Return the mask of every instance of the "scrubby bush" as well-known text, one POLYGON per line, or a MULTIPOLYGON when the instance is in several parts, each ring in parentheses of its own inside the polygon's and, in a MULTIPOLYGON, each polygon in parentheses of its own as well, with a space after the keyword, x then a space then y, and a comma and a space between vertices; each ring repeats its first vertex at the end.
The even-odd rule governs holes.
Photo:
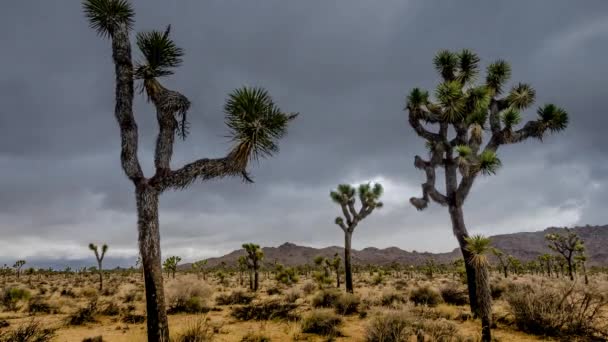
POLYGON ((502 282, 492 282, 490 283, 491 295, 492 299, 495 300, 500 299, 505 291, 506 291, 508 287, 506 283, 501 281, 502 282))
POLYGON ((94 316, 97 312, 97 302, 94 300, 90 302, 84 307, 80 308, 73 313, 67 316, 66 320, 68 325, 81 325, 87 323, 91 323, 96 322, 94 316))
POLYGON ((26 289, 21 288, 17 287, 8 287, 3 290, 1 300, 2 300, 2 304, 7 310, 12 311, 16 311, 18 308, 18 303, 21 301, 26 301, 31 297, 31 293, 26 289))
POLYGON ((402 294, 396 291, 386 291, 381 294, 380 300, 380 304, 383 306, 391 307, 397 304, 402 304, 407 302, 407 301, 406 297, 402 294))
POLYGON ((83 339, 82 342, 104 342, 103 338, 100 334, 100 336, 90 337, 83 339))
POLYGON ((349 293, 342 293, 335 301, 333 305, 334 309, 337 314, 344 315, 349 315, 358 313, 358 310, 360 302, 359 298, 353 294, 349 293))
POLYGON ((126 312, 122 314, 121 320, 123 323, 132 324, 138 324, 142 323, 146 321, 146 316, 144 315, 138 314, 131 312, 126 312))
POLYGON ((342 319, 333 312, 328 310, 314 310, 302 319, 301 326, 302 332, 306 333, 310 333, 327 336, 340 336, 339 326, 341 325, 342 319))
POLYGON ((212 295, 212 290, 206 283, 202 282, 193 275, 188 275, 169 280, 165 288, 165 299, 169 313, 178 313, 182 312, 191 313, 196 313, 208 311, 207 306, 207 301, 212 295))
POLYGON ((249 293, 241 290, 237 290, 227 294, 221 294, 216 297, 216 304, 219 305, 247 304, 250 304, 255 297, 255 294, 249 293))
POLYGON ((271 287, 266 290, 268 291, 266 291, 269 296, 276 295, 278 295, 282 293, 281 289, 277 287, 271 287))
POLYGON ((207 319, 202 318, 198 318, 188 324, 187 328, 176 336, 171 342, 209 342, 213 340, 214 333, 214 329, 210 325, 207 319))
POLYGON ((0 342, 50 342, 54 338, 56 329, 43 326, 40 322, 32 319, 32 320, 20 326, 13 330, 4 332, 0 331, 0 342))
POLYGON ((596 335, 608 336, 608 330, 606 313, 608 309, 608 298, 595 288, 591 287, 587 288, 573 285, 565 285, 555 286, 545 285, 544 287, 518 284, 510 287, 505 296, 518 328, 532 334, 561 337, 580 336, 593 340, 596 335))
POLYGON ((270 338, 263 334, 251 332, 247 334, 241 339, 241 342, 271 342, 270 338))
POLYGON ((120 314, 120 308, 117 304, 113 302, 108 302, 110 303, 106 304, 100 312, 102 315, 109 316, 116 316, 120 314))
POLYGON ((464 288, 460 287, 457 283, 448 283, 443 286, 440 289, 441 296, 444 302, 448 304, 457 305, 465 305, 469 303, 468 291, 464 288))
POLYGON ((76 298, 76 294, 74 292, 71 288, 65 288, 61 290, 60 295, 65 297, 76 298))
POLYGON ((298 305, 291 303, 284 303, 279 300, 268 300, 268 301, 240 306, 233 307, 231 313, 234 318, 244 321, 255 320, 285 319, 295 318, 291 313, 298 305))
POLYGON ((417 305, 426 305, 430 307, 436 306, 442 302, 441 296, 439 292, 429 286, 422 286, 414 289, 410 294, 410 301, 417 305))
POLYGON ((290 289, 284 294, 284 298, 286 302, 291 303, 295 303, 300 297, 301 299, 302 294, 299 289, 293 288, 291 289, 290 289))
POLYGON ((309 295, 315 292, 318 288, 317 284, 311 281, 308 281, 304 283, 302 287, 302 290, 305 295, 309 295))
POLYGON ((368 342, 397 342, 408 341, 413 332, 411 328, 412 324, 409 318, 403 312, 395 311, 391 311, 372 318, 366 330, 365 339, 368 342))
POLYGON ((49 314, 55 312, 54 308, 40 297, 34 297, 29 301, 28 306, 28 313, 36 315, 34 314, 42 313, 49 314))
POLYGON ((336 289, 325 289, 318 292, 312 299, 311 305, 315 308, 328 308, 335 307, 336 302, 342 294, 342 292, 336 289))

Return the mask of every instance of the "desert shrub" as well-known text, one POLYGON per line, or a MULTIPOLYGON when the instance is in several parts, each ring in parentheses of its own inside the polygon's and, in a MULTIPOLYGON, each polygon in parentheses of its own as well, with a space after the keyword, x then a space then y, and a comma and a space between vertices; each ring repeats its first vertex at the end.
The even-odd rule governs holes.
POLYGON ((100 336, 90 337, 83 339, 82 342, 104 342, 103 338, 100 334, 100 336))
POLYGON ((441 296, 444 302, 449 304, 456 305, 465 305, 469 303, 468 290, 461 288, 458 284, 454 283, 448 283, 441 287, 440 290, 441 296))
POLYGON ((114 302, 108 302, 110 303, 106 304, 100 312, 102 315, 109 316, 116 316, 120 314, 120 307, 114 302))
POLYGON ((79 293, 79 296, 87 298, 93 298, 97 297, 98 293, 99 292, 95 289, 90 287, 86 287, 82 289, 81 289, 79 293))
POLYGON ((208 311, 207 306, 207 301, 212 295, 212 290, 206 283, 202 282, 195 276, 191 275, 187 275, 169 281, 165 289, 165 298, 169 313, 177 313, 182 312, 191 313, 195 313, 208 311))
POLYGON ((284 295, 284 298, 286 302, 290 303, 294 303, 295 302, 300 298, 302 294, 301 293, 298 289, 292 288, 293 289, 289 289, 284 295))
POLYGON ((365 332, 365 340, 368 342, 397 342, 408 341, 413 332, 411 322, 407 315, 402 312, 395 311, 391 311, 372 318, 365 332))
POLYGON ((406 289, 408 284, 407 285, 407 281, 402 279, 399 279, 395 281, 393 287, 398 291, 400 291, 406 289))
POLYGON ((458 334, 458 330, 455 324, 451 322, 444 319, 437 320, 424 320, 416 323, 415 325, 417 332, 418 336, 428 336, 430 341, 447 342, 451 342, 464 341, 464 338, 458 334))
POLYGON ((270 338, 260 333, 257 333, 251 332, 247 334, 241 339, 241 342, 271 342, 270 338))
POLYGON ((490 283, 491 295, 492 299, 496 300, 502 297, 503 293, 507 290, 507 285, 503 282, 492 282, 490 283))
POLYGON ((241 290, 237 290, 227 294, 221 294, 216 297, 216 304, 219 305, 247 304, 250 304, 255 297, 255 294, 249 293, 241 290))
POLYGON ((72 298, 76 298, 76 294, 74 292, 71 288, 65 288, 61 290, 60 295, 63 296, 72 298))
POLYGON ((0 332, 0 342, 49 342, 54 338, 56 329, 52 328, 44 327, 41 323, 37 321, 32 319, 32 320, 20 326, 15 329, 10 331, 0 332))
POLYGON ((7 310, 11 311, 15 311, 18 309, 18 305, 19 301, 23 301, 27 300, 31 297, 31 293, 27 290, 22 288, 16 287, 9 287, 4 289, 2 294, 1 301, 2 299, 2 304, 7 310))
POLYGON ((372 281, 371 280, 372 285, 378 285, 383 284, 385 279, 384 274, 382 271, 379 271, 373 276, 372 281))
POLYGON ((67 325, 82 325, 86 323, 91 323, 96 322, 94 316, 97 312, 97 302, 94 300, 90 302, 84 307, 80 308, 73 313, 67 316, 66 321, 67 325))
POLYGON ((271 287, 266 290, 267 294, 271 296, 274 295, 278 295, 282 293, 281 289, 280 289, 277 287, 271 287))
POLYGON ((380 304, 383 306, 391 307, 395 305, 396 304, 402 304, 407 302, 407 298, 402 294, 396 291, 386 291, 381 294, 380 300, 380 304))
POLYGON ((578 286, 565 285, 556 287, 548 286, 513 285, 505 295, 517 327, 521 330, 532 334, 561 337, 574 336, 582 336, 592 340, 594 336, 599 335, 608 336, 607 318, 605 313, 608 308, 608 299, 593 287, 586 288, 578 286))
POLYGON ((276 276, 276 280, 281 283, 285 285, 291 285, 295 283, 299 280, 299 278, 294 268, 288 267, 283 267, 277 272, 276 276))
POLYGON ((337 314, 344 315, 349 315, 358 313, 358 309, 360 301, 358 297, 353 294, 349 293, 342 293, 336 300, 333 306, 337 314))
POLYGON ((410 294, 410 301, 417 305, 426 305, 430 307, 433 307, 437 305, 442 302, 441 296, 439 292, 429 286, 422 286, 414 289, 410 294))
POLYGON ((209 342, 213 340, 214 333, 214 329, 210 325, 207 319, 199 318, 195 320, 190 322, 185 330, 180 333, 174 338, 170 342, 209 342))
POLYGON ((309 295, 313 293, 317 290, 318 286, 313 282, 312 281, 308 281, 304 283, 302 287, 302 290, 305 295, 309 295))
POLYGON ((268 300, 268 301, 240 306, 233 307, 231 313, 234 318, 244 321, 255 320, 285 319, 295 318, 291 313, 298 305, 291 303, 284 303, 279 300, 268 300))
POLYGON ((315 308, 328 308, 335 307, 336 302, 342 294, 342 292, 336 289, 325 289, 318 292, 312 299, 311 305, 315 308))
POLYGON ((339 326, 341 325, 342 319, 333 312, 328 310, 314 310, 303 318, 302 317, 301 328, 303 333, 310 333, 327 336, 340 336, 339 326))
POLYGON ((35 314, 42 313, 49 314, 55 312, 54 308, 40 297, 34 297, 29 301, 28 306, 28 312, 31 314, 35 314))
POLYGON ((131 312, 126 312, 122 314, 121 320, 123 323, 132 324, 138 324, 142 323, 146 321, 146 316, 144 315, 138 314, 131 312))

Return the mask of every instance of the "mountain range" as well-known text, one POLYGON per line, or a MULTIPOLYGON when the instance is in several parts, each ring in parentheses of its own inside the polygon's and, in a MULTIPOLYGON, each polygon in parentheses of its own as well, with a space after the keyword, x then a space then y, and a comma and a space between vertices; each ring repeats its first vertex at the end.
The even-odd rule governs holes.
MULTIPOLYGON (((386 265, 394 262, 407 265, 419 265, 432 257, 438 263, 449 263, 462 256, 459 249, 444 253, 432 253, 426 252, 420 253, 415 251, 409 252, 396 247, 390 247, 381 249, 373 247, 368 247, 361 250, 352 250, 353 263, 364 265, 368 264, 381 265, 386 265)), ((491 236, 492 246, 502 250, 505 254, 514 256, 522 261, 532 260, 544 253, 553 253, 548 247, 545 235, 551 233, 564 233, 564 228, 550 227, 541 231, 531 232, 523 232, 491 236)), ((342 257, 344 248, 337 246, 333 246, 322 248, 317 248, 302 246, 287 242, 277 247, 263 247, 265 263, 272 263, 276 262, 290 266, 310 264, 316 256, 332 257, 337 253, 342 257)), ((592 226, 588 225, 583 227, 576 227, 572 228, 585 243, 589 266, 608 266, 608 225, 600 226, 592 226)), ((207 267, 212 267, 224 263, 228 265, 236 265, 238 258, 246 253, 242 248, 220 257, 208 259, 207 267)), ((192 264, 184 264, 180 267, 184 269, 190 268, 192 264)))

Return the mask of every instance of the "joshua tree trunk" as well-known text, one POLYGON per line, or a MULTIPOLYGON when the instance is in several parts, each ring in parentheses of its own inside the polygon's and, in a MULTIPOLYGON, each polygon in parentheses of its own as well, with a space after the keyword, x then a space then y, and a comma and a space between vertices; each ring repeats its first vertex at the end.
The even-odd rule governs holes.
POLYGON ((469 295, 471 312, 475 315, 479 315, 477 296, 475 268, 470 263, 471 253, 466 249, 467 243, 466 239, 469 235, 464 222, 462 207, 456 206, 450 206, 449 211, 452 223, 453 232, 458 241, 465 263, 465 267, 467 276, 468 290, 469 295))
POLYGON ((589 283, 588 277, 585 264, 584 261, 581 266, 582 266, 582 269, 584 276, 585 285, 588 285, 589 283))
POLYGON ((165 305, 161 261, 159 221, 158 217, 159 195, 157 191, 145 185, 140 185, 136 191, 137 210, 138 216, 139 246, 142 259, 142 264, 144 272, 146 299, 147 325, 148 341, 154 341, 169 342, 169 333, 165 305))
POLYGON ((98 262, 98 266, 99 282, 99 291, 101 292, 103 289, 103 278, 102 267, 102 263, 100 262, 98 262))
POLYGON ((477 288, 478 308, 482 323, 482 342, 491 342, 492 307, 489 280, 489 275, 487 266, 483 266, 475 270, 477 288))
POLYGON ((344 253, 345 275, 345 287, 347 292, 352 293, 354 292, 353 287, 352 279, 351 256, 351 248, 352 232, 345 232, 345 246, 344 253))
POLYGON ((571 258, 569 258, 568 257, 567 262, 568 273, 571 281, 574 281, 573 268, 573 266, 571 258))
POLYGON ((336 278, 337 288, 340 288, 340 277, 339 270, 336 270, 336 278))
POLYGON ((254 261, 253 268, 254 266, 254 276, 253 291, 256 292, 257 292, 259 285, 259 277, 258 266, 259 268, 257 261, 254 261))

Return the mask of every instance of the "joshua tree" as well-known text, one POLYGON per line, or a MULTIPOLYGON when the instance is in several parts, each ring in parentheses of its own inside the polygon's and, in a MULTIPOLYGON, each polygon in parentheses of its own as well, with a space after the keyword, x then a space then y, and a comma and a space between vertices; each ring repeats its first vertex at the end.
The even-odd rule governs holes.
POLYGON ((22 267, 26 264, 26 261, 24 260, 18 260, 14 263, 13 268, 14 268, 16 273, 17 279, 19 279, 22 267))
MULTIPOLYGON (((535 90, 529 85, 520 83, 513 87, 506 96, 501 96, 511 73, 509 63, 500 60, 489 65, 484 84, 478 85, 474 84, 479 72, 479 57, 468 49, 457 53, 445 50, 439 52, 434 59, 434 64, 442 79, 435 92, 436 101, 432 101, 427 91, 415 87, 407 97, 406 109, 409 113, 409 123, 417 134, 426 141, 430 158, 426 160, 420 156, 415 157, 414 166, 426 173, 426 181, 422 185, 422 197, 410 199, 411 204, 419 210, 425 209, 431 200, 449 208, 453 232, 457 239, 464 259, 470 260, 470 253, 466 248, 468 234, 463 213, 463 205, 478 175, 494 175, 501 164, 497 154, 499 146, 518 143, 533 138, 541 140, 547 131, 556 132, 565 129, 568 123, 568 115, 564 110, 549 103, 538 109, 538 119, 530 121, 520 128, 516 128, 522 118, 520 112, 534 104, 535 90), (435 187, 437 168, 443 168, 445 177, 445 194, 435 187), (484 137, 490 139, 482 149, 484 137), (430 129, 429 125, 436 125, 437 131, 430 129)), ((474 268, 467 261, 466 266, 471 308, 476 313, 475 282, 474 268)))
POLYGON ((336 287, 339 288, 340 288, 340 268, 342 260, 338 253, 335 253, 335 254, 332 260, 331 261, 331 265, 336 275, 336 287))
POLYGON ((547 234, 545 237, 549 243, 548 247, 560 254, 563 258, 567 265, 569 276, 571 281, 574 281, 573 268, 574 266, 573 261, 574 255, 584 252, 584 246, 583 242, 574 231, 565 228, 565 234, 547 234))
POLYGON ((175 278, 175 274, 177 270, 177 267, 179 263, 182 259, 178 256, 171 256, 167 258, 163 264, 163 267, 166 271, 168 277, 170 273, 171 275, 172 273, 172 277, 175 278))
POLYGON ((230 94, 224 106, 225 120, 234 144, 232 150, 223 158, 202 158, 173 170, 171 164, 175 134, 185 139, 188 132, 187 114, 190 107, 190 101, 180 93, 166 88, 159 82, 159 78, 173 74, 173 69, 181 64, 184 53, 170 37, 170 26, 164 31, 151 31, 137 34, 136 43, 142 55, 143 59, 134 65, 132 58, 130 35, 133 27, 135 13, 128 0, 84 0, 83 7, 91 27, 102 37, 111 39, 112 55, 115 66, 115 117, 120 129, 121 143, 121 164, 124 172, 134 185, 138 218, 139 246, 143 261, 145 285, 148 341, 169 341, 169 335, 163 290, 158 215, 159 195, 167 190, 183 189, 198 181, 203 181, 230 176, 239 176, 251 183, 247 168, 249 161, 272 155, 278 151, 277 141, 286 134, 287 125, 297 114, 281 112, 265 89, 242 87, 230 94), (142 89, 154 106, 159 129, 156 144, 154 160, 155 171, 152 177, 145 177, 138 158, 138 128, 133 111, 134 80, 139 81, 142 89))
POLYGON ((589 283, 586 267, 586 263, 587 259, 586 255, 584 254, 584 250, 579 252, 574 258, 576 263, 580 265, 582 269, 585 284, 588 285, 589 283))
POLYGON ((511 255, 510 254, 507 258, 507 264, 511 269, 512 273, 518 274, 518 276, 521 272, 523 268, 523 266, 520 260, 515 257, 511 255))
POLYGON ((507 259, 505 259, 505 257, 504 253, 500 250, 496 248, 491 249, 491 251, 494 255, 495 255, 499 262, 500 268, 503 272, 504 278, 508 278, 508 267, 509 265, 507 259))
POLYGON ((195 262, 192 265, 192 267, 200 278, 200 274, 202 273, 204 281, 205 279, 206 281, 206 275, 205 268, 206 264, 207 266, 208 260, 203 260, 195 262))
POLYGON ((340 206, 344 217, 336 217, 335 222, 343 231, 345 238, 344 256, 345 286, 347 292, 353 293, 353 288, 351 262, 351 243, 354 230, 360 222, 372 213, 374 209, 381 208, 383 204, 379 200, 383 192, 381 184, 376 183, 373 187, 369 183, 359 185, 357 190, 349 184, 342 184, 338 185, 337 190, 329 192, 331 199, 340 206), (358 195, 361 205, 360 209, 357 211, 355 207, 356 195, 358 195))
POLYGON ((489 265, 488 259, 486 254, 491 250, 490 243, 490 239, 480 235, 475 235, 466 239, 467 244, 466 248, 470 253, 468 263, 474 267, 476 279, 476 286, 478 305, 478 310, 482 323, 482 342, 491 342, 492 306, 492 302, 488 271, 489 265))
POLYGON ((92 243, 89 244, 89 249, 93 251, 95 255, 98 265, 98 269, 97 269, 99 276, 99 291, 102 291, 103 287, 103 274, 102 263, 106 253, 109 247, 105 244, 103 244, 101 250, 101 254, 99 253, 98 246, 92 243))
POLYGON ((260 262, 264 259, 264 254, 262 250, 259 245, 251 243, 241 245, 245 250, 247 254, 247 263, 250 270, 253 274, 253 283, 250 282, 250 289, 254 291, 254 292, 258 290, 259 284, 259 274, 260 262))
MULTIPOLYGON (((248 265, 247 258, 246 256, 239 256, 237 264, 238 262, 239 278, 239 283, 242 287, 243 281, 242 276, 243 272, 248 269, 248 265)), ((250 288, 252 288, 252 278, 250 273, 250 288)))
POLYGON ((551 277, 551 271, 553 258, 551 254, 546 253, 541 255, 538 258, 539 262, 541 265, 541 267, 545 267, 547 272, 547 276, 550 277, 551 277))

